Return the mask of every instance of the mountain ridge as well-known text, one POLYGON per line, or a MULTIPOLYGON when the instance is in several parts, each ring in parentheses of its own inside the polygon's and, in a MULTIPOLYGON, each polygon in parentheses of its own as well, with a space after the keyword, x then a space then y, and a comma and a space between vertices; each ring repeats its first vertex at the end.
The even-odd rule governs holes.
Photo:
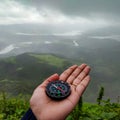
MULTIPOLYGON (((74 60, 66 58, 62 56, 51 54, 47 54, 29 53, 25 53, 20 55, 6 58, 2 59, 0 59, 0 84, 1 82, 0 89, 1 89, 5 90, 11 94, 16 95, 21 93, 24 94, 31 94, 36 86, 42 82, 45 79, 52 74, 56 73, 60 74, 63 71, 68 67, 74 64, 79 64, 83 63, 84 59, 74 60)), ((91 80, 92 78, 90 85, 86 91, 84 95, 84 98, 89 101, 93 101, 93 98, 97 97, 97 91, 101 86, 105 87, 106 90, 105 95, 106 99, 108 97, 112 98, 113 99, 110 99, 115 101, 117 96, 119 96, 119 80, 118 75, 116 76, 114 72, 117 74, 119 73, 119 67, 118 69, 118 73, 116 72, 116 68, 114 65, 110 66, 105 64, 103 64, 102 59, 100 61, 99 57, 94 63, 90 63, 92 60, 89 61, 89 63, 92 69, 91 73, 91 80), (98 63, 98 59, 99 61, 99 65, 97 65, 98 63), (110 86, 112 86, 112 90, 111 88, 110 86), (114 79, 115 81, 112 80, 114 79)))

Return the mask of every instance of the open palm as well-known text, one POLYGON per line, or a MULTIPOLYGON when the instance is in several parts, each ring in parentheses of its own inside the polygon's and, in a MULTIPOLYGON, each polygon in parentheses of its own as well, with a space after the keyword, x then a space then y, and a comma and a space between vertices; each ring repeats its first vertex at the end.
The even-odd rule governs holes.
POLYGON ((40 85, 36 88, 31 98, 30 102, 31 108, 33 112, 38 120, 64 120, 67 116, 73 109, 76 105, 78 103, 79 99, 86 88, 90 80, 90 76, 88 75, 90 71, 90 67, 85 64, 79 65, 81 66, 74 65, 70 67, 66 70, 59 76, 58 74, 55 74, 51 76, 47 79, 40 85), (58 101, 56 101, 48 97, 45 92, 46 87, 49 82, 56 80, 58 80, 59 79, 68 82, 71 87, 71 92, 70 96, 69 96, 65 99, 58 101))

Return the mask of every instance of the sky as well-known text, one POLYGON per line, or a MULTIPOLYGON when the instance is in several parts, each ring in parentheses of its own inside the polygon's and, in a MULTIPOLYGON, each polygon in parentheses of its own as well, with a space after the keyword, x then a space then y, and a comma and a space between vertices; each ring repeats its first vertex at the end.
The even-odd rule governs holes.
POLYGON ((42 34, 47 35, 51 34, 58 35, 77 35, 89 30, 107 27, 112 26, 120 26, 120 13, 119 15, 120 7, 120 0, 0 0, 0 27, 1 31, 4 26, 7 27, 13 28, 11 27, 15 28, 8 31, 10 32, 14 32, 16 34, 26 35, 35 34, 33 35, 42 34))

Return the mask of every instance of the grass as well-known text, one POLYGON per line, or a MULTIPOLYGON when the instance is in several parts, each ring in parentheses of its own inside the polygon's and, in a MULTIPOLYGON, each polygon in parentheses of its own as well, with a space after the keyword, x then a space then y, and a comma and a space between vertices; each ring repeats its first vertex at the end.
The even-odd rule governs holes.
POLYGON ((41 64, 43 62, 47 62, 48 64, 53 65, 59 67, 63 67, 64 65, 64 61, 65 63, 66 59, 57 57, 58 56, 43 54, 45 55, 31 54, 30 55, 40 60, 41 64))

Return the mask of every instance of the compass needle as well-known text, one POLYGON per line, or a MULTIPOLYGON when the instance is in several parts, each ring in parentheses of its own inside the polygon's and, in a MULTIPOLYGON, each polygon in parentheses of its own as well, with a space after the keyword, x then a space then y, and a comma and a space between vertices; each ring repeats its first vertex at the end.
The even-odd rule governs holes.
POLYGON ((57 81, 53 81, 48 84, 46 88, 46 93, 50 98, 60 100, 65 98, 69 96, 71 92, 69 84, 61 80, 55 80, 57 81))

